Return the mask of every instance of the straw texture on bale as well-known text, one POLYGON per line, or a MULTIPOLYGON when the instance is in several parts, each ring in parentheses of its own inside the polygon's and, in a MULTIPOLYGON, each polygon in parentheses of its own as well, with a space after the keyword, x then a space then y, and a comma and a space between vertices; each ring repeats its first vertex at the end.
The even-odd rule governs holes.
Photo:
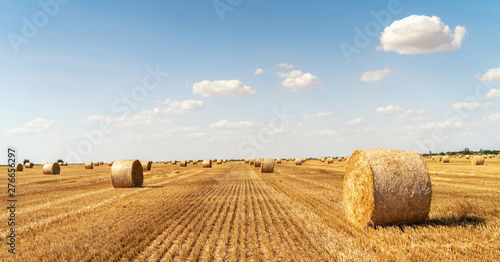
POLYGON ((276 161, 276 163, 282 163, 282 159, 280 158, 279 157, 276 161))
POLYGON ((181 168, 182 167, 186 167, 187 165, 187 161, 185 160, 181 160, 180 163, 181 168))
POLYGON ((442 161, 440 162, 445 163, 449 163, 449 156, 446 156, 446 155, 442 157, 442 161))
POLYGON ((203 163, 203 168, 211 168, 212 166, 212 161, 210 160, 203 160, 202 165, 203 163))
POLYGON ((474 155, 473 157, 472 155, 471 163, 473 166, 480 165, 484 165, 484 158, 485 157, 481 156, 474 155))
MULTIPOLYGON (((140 161, 135 159, 127 159, 123 160, 117 160, 113 161, 113 164, 111 170, 111 180, 113 188, 124 187, 138 187, 142 186, 143 182, 143 167, 140 161)), ((147 160, 143 162, 148 162, 147 160)))
POLYGON ((25 162, 25 167, 28 168, 33 168, 34 164, 35 163, 28 162, 26 164, 25 162))
POLYGON ((93 162, 85 162, 85 169, 93 169, 93 162))
POLYGON ((261 167, 262 163, 262 160, 260 159, 255 159, 254 164, 255 167, 261 167))
POLYGON ((324 158, 320 158, 321 163, 322 162, 325 162, 326 159, 324 158))
POLYGON ((141 166, 142 164, 142 169, 143 171, 147 171, 151 170, 152 162, 153 161, 140 161, 141 166))
POLYGON ((249 163, 250 165, 254 165, 255 159, 250 159, 249 163))
POLYGON ((16 171, 23 171, 24 167, 23 169, 23 164, 18 163, 17 165, 16 163, 15 170, 16 171))
POLYGON ((334 160, 333 158, 327 158, 327 164, 331 164, 335 161, 334 160))
POLYGON ((295 165, 302 165, 303 162, 302 162, 301 158, 296 158, 295 161, 295 165))
POLYGON ((55 175, 60 174, 60 167, 58 163, 48 163, 44 165, 43 166, 43 174, 51 174, 55 175))
POLYGON ((274 159, 268 158, 263 158, 261 165, 261 173, 273 173, 274 171, 275 162, 274 159))
POLYGON ((356 225, 362 227, 366 226, 421 222, 427 219, 430 207, 432 192, 430 179, 427 167, 422 157, 417 152, 385 149, 355 150, 347 163, 344 181, 344 207, 347 219, 356 225))

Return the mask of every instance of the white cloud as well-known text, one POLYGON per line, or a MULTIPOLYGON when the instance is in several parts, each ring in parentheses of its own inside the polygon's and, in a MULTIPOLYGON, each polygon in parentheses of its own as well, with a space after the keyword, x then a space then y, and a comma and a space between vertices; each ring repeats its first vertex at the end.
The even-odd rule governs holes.
POLYGON ((286 78, 281 83, 283 87, 290 88, 292 92, 296 91, 300 88, 310 89, 314 87, 321 86, 321 82, 319 81, 317 77, 309 73, 304 73, 300 70, 294 70, 290 72, 278 72, 276 75, 282 78, 286 78))
POLYGON ((451 110, 452 109, 464 109, 470 111, 481 109, 488 109, 495 108, 495 106, 490 103, 470 102, 457 102, 450 105, 451 110))
POLYGON ((391 70, 387 68, 383 68, 385 69, 382 69, 374 71, 368 71, 362 74, 360 81, 365 82, 371 82, 378 81, 382 80, 387 77, 391 74, 391 70))
POLYGON ((463 125, 461 122, 445 121, 446 122, 436 123, 431 123, 425 124, 420 126, 420 129, 427 130, 439 130, 453 128, 458 128, 462 126, 463 125))
POLYGON ((350 120, 346 122, 345 121, 345 125, 358 125, 362 123, 363 123, 363 119, 361 118, 358 118, 350 120))
POLYGON ((228 120, 221 120, 221 121, 214 123, 210 124, 211 129, 212 128, 225 129, 242 129, 255 128, 255 127, 259 126, 259 124, 254 122, 243 121, 235 123, 236 122, 231 122, 228 120))
POLYGON ((320 118, 324 117, 333 116, 336 114, 333 112, 322 112, 312 115, 302 115, 301 118, 304 119, 320 118))
POLYGON ((419 117, 419 115, 423 115, 427 113, 426 110, 419 110, 407 109, 397 106, 390 105, 386 107, 380 107, 376 109, 377 113, 398 115, 397 116, 395 120, 397 122, 417 122, 426 121, 427 119, 423 117, 419 117))
POLYGON ((455 34, 450 30, 449 26, 444 24, 439 17, 433 16, 431 17, 423 15, 412 15, 402 19, 394 21, 391 25, 387 26, 381 34, 380 39, 381 45, 376 48, 379 50, 390 51, 394 51, 400 54, 418 54, 431 53, 441 51, 451 51, 459 48, 467 30, 464 26, 455 26, 455 34))
POLYGON ((484 74, 479 78, 482 80, 488 82, 500 81, 500 68, 490 68, 492 69, 488 69, 485 74, 484 74))
POLYGON ((486 122, 500 122, 500 113, 497 113, 493 114, 489 116, 483 118, 483 121, 486 122))
POLYGON ((168 104, 167 108, 155 108, 152 110, 144 110, 139 113, 139 115, 152 115, 152 116, 160 114, 166 115, 175 114, 179 114, 190 113, 196 111, 201 110, 205 108, 205 104, 203 101, 195 100, 186 100, 182 102, 178 101, 172 101, 168 99, 161 103, 168 104))
POLYGON ((29 122, 28 122, 21 127, 5 131, 6 135, 19 134, 34 134, 38 135, 47 134, 54 134, 58 132, 58 128, 53 125, 57 122, 55 121, 42 118, 37 118, 33 120, 29 122))
POLYGON ((245 86, 242 81, 236 80, 219 80, 215 81, 203 80, 204 81, 194 83, 193 88, 193 94, 200 94, 206 97, 227 96, 244 96, 256 94, 256 91, 249 86, 245 86))
POLYGON ((263 69, 261 68, 257 68, 254 72, 253 74, 256 75, 262 74, 263 73, 263 69))
POLYGON ((497 89, 493 88, 488 92, 486 97, 489 98, 496 98, 500 97, 500 89, 497 89))
POLYGON ((91 115, 87 117, 86 117, 84 121, 89 122, 110 122, 112 121, 112 117, 107 116, 95 115, 91 115))
POLYGON ((286 63, 281 63, 276 65, 280 68, 283 68, 290 69, 294 67, 293 65, 286 63))

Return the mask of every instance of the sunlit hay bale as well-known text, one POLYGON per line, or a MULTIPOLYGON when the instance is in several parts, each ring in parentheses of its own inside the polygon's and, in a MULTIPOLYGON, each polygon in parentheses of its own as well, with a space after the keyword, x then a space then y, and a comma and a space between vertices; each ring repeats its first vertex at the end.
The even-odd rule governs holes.
POLYGON ((85 169, 93 169, 93 162, 85 162, 85 169))
POLYGON ((244 159, 244 163, 249 163, 249 159, 244 159))
POLYGON ((286 162, 289 162, 291 160, 288 158, 286 158, 286 162))
POLYGON ((222 164, 223 160, 222 162, 222 159, 217 159, 216 164, 222 164))
POLYGON ((182 167, 186 167, 187 165, 187 161, 185 160, 181 160, 180 163, 181 168, 182 167))
POLYGON ((355 150, 347 163, 344 181, 344 207, 348 220, 361 227, 372 225, 380 225, 423 222, 427 219, 430 207, 432 192, 430 179, 427 167, 422 157, 417 153, 410 151, 383 149, 369 149, 367 150, 355 150))
POLYGON ((449 163, 449 156, 445 155, 444 157, 443 155, 441 162, 444 163, 449 163))
POLYGON ((66 166, 69 164, 67 162, 62 162, 64 163, 61 165, 66 166))
POLYGON ((301 158, 296 158, 295 161, 295 165, 302 165, 302 163, 303 163, 301 158))
POLYGON ((49 162, 43 162, 42 165, 42 167, 46 164, 49 162))
POLYGON ((43 166, 43 174, 49 175, 51 174, 56 175, 60 174, 60 167, 58 163, 54 162, 55 163, 48 163, 44 165, 43 166))
POLYGON ((255 159, 254 164, 255 167, 261 167, 262 163, 262 159, 255 159))
POLYGON ((33 168, 34 164, 35 163, 28 162, 26 163, 25 164, 25 168, 33 168))
POLYGON ((279 157, 276 161, 276 163, 282 163, 282 159, 280 158, 279 157))
POLYGON ((261 173, 273 173, 274 171, 275 162, 274 159, 268 158, 264 158, 262 159, 261 168, 261 173))
POLYGON ((153 161, 140 161, 140 163, 142 166, 143 173, 145 171, 149 171, 151 170, 152 162, 153 161))
POLYGON ((482 156, 474 155, 473 157, 472 155, 471 163, 473 166, 480 165, 484 165, 484 157, 482 156))
POLYGON ((202 165, 203 163, 203 168, 211 168, 212 166, 212 161, 208 159, 207 160, 203 160, 202 165))
POLYGON ((175 160, 173 160, 171 161, 172 165, 176 165, 177 163, 177 161, 175 160))
POLYGON ((338 159, 339 162, 342 162, 342 158, 340 156, 338 159))
POLYGON ((109 162, 108 161, 108 166, 112 166, 113 165, 113 161, 109 162))
POLYGON ((199 160, 193 160, 192 164, 194 165, 198 164, 199 160))
POLYGON ((100 165, 104 165, 104 162, 102 161, 99 162, 100 165))
POLYGON ((465 157, 466 159, 470 159, 470 155, 466 155, 465 157))
POLYGON ((326 162, 327 160, 327 164, 333 164, 334 160, 334 159, 330 157, 328 158, 327 158, 326 162))
POLYGON ((23 171, 24 167, 22 166, 24 165, 19 163, 15 165, 15 171, 23 171))
POLYGON ((250 165, 254 165, 255 161, 255 159, 250 159, 249 163, 250 165))
POLYGON ((99 166, 99 162, 94 162, 94 164, 93 162, 94 166, 99 166))
POLYGON ((322 162, 325 162, 326 159, 324 158, 320 158, 321 163, 322 162))
POLYGON ((435 159, 436 161, 441 162, 442 158, 442 156, 436 156, 435 159))
POLYGON ((141 187, 143 183, 143 166, 142 162, 151 162, 149 161, 140 161, 136 159, 125 159, 123 160, 117 160, 113 161, 113 164, 111 170, 111 180, 113 188, 124 187, 141 187))
POLYGON ((223 163, 227 163, 227 159, 223 159, 225 160, 222 160, 223 163))

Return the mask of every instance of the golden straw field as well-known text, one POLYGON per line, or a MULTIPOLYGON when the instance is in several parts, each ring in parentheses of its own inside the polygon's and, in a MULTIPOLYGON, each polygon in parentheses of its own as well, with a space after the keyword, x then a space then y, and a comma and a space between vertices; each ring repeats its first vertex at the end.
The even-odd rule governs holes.
MULTIPOLYGON (((450 157, 449 164, 426 159, 432 185, 432 199, 428 222, 420 224, 372 227, 361 229, 349 224, 344 215, 342 205, 344 176, 346 161, 330 163, 313 160, 297 165, 292 161, 275 164, 274 173, 260 173, 260 169, 240 161, 233 161, 204 168, 201 162, 196 165, 189 163, 187 167, 154 162, 150 171, 144 171, 144 182, 141 188, 112 188, 110 178, 110 166, 102 165, 86 170, 83 164, 62 166, 60 175, 43 175, 40 164, 16 173, 17 212, 16 217, 17 243, 16 256, 0 251, 0 262, 15 258, 19 261, 270 261, 500 261, 500 158, 486 159, 484 166, 471 166, 470 160, 450 157)), ((7 226, 1 226, 1 242, 6 243, 7 226)), ((7 221, 8 212, 1 212, 0 221, 7 221)), ((1 200, 6 203, 7 196, 2 195, 1 200)))

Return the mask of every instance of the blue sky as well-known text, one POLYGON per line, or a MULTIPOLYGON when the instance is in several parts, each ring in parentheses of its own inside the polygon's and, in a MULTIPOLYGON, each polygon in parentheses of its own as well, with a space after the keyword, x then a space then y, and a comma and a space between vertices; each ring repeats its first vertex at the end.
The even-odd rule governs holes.
POLYGON ((1 1, 0 7, 0 79, 2 122, 0 126, 0 144, 5 148, 10 145, 17 147, 21 158, 37 162, 54 161, 60 158, 73 162, 134 158, 155 160, 221 158, 349 156, 354 149, 377 148, 394 148, 421 152, 458 150, 467 147, 473 150, 498 148, 500 139, 500 53, 498 49, 500 34, 497 18, 500 2, 488 1, 475 5, 469 1, 456 1, 451 4, 426 1, 211 1, 67 1, 43 0, 39 1, 1 1))

